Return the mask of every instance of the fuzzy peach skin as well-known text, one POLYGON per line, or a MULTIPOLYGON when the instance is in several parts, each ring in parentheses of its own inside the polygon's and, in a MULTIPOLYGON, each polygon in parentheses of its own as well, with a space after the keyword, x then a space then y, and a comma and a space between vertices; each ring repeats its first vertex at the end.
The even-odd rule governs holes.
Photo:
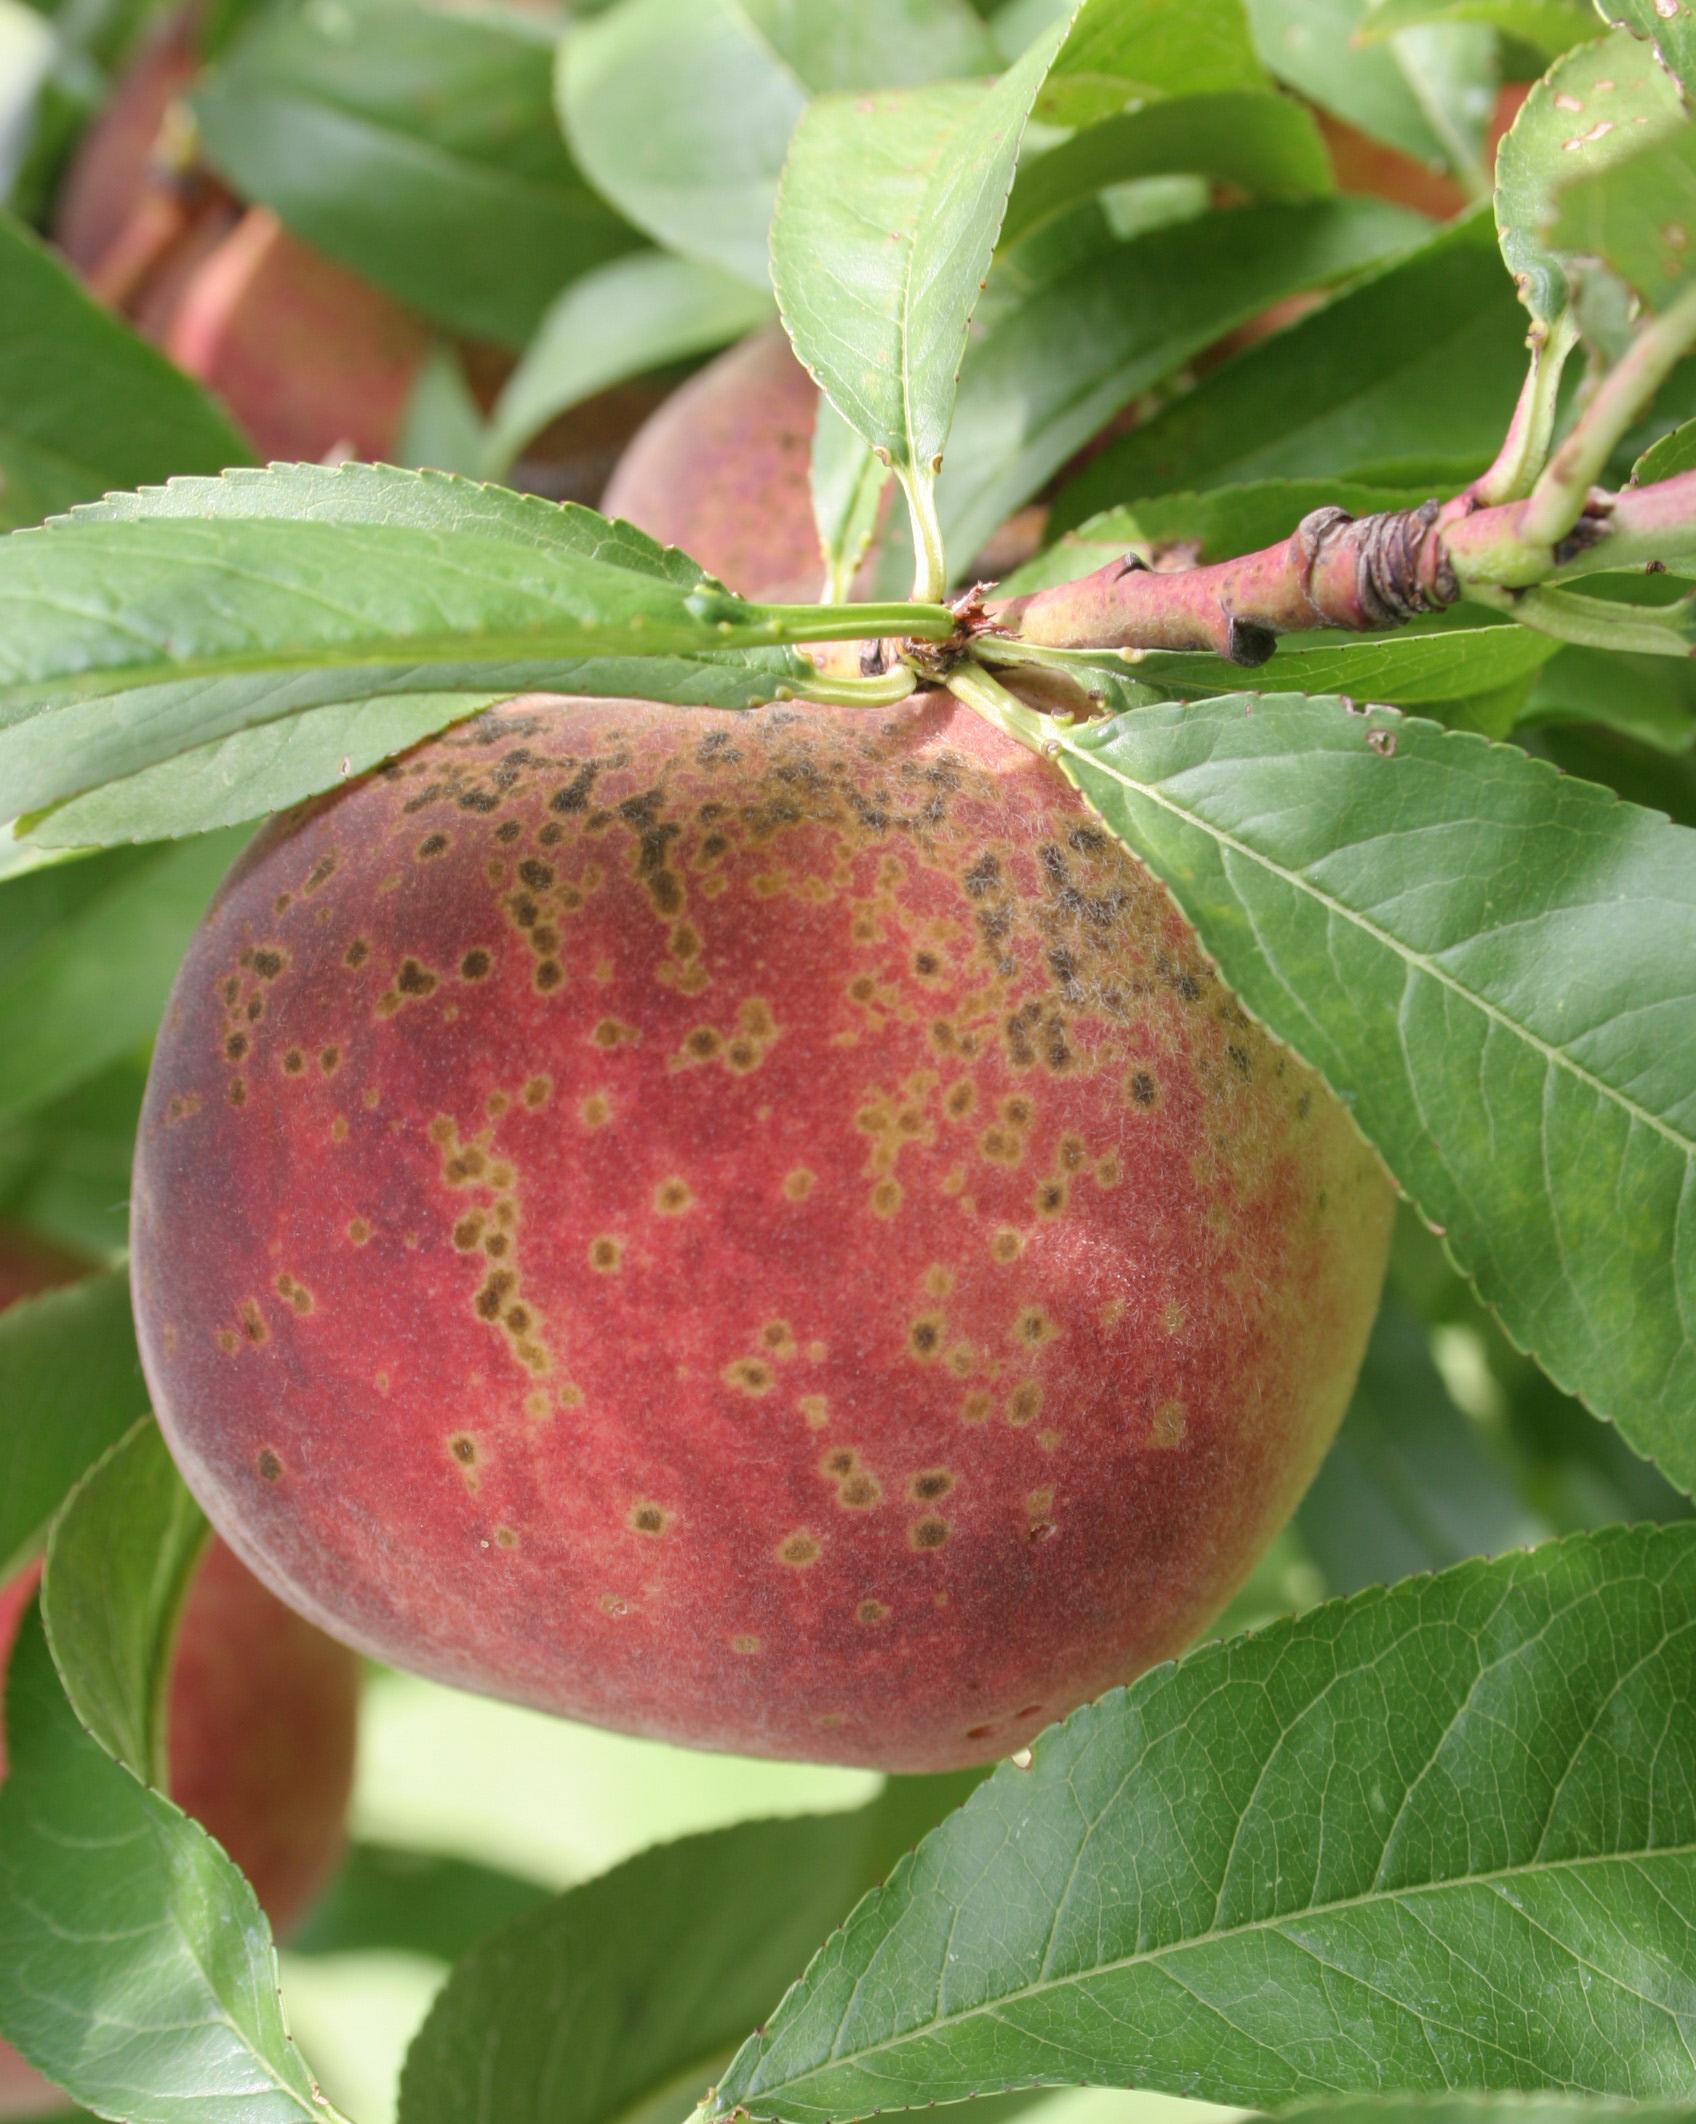
POLYGON ((185 959, 159 1040, 141 1126, 132 1213, 141 1346, 157 1409, 185 1475, 227 1540, 287 1601, 353 1645, 445 1681, 621 1729, 716 1748, 928 1772, 996 1757, 1072 1706, 1181 1648, 1227 1599, 1304 1488, 1343 1411, 1381 1284, 1392 1191, 1335 1100, 1244 1017, 1159 886, 1091 820, 1054 770, 937 695, 885 713, 778 707, 739 715, 611 701, 514 702, 271 824, 229 877, 185 959))
POLYGON ((710 362, 669 396, 640 428, 613 471, 601 501, 602 512, 631 522, 665 544, 677 545, 740 595, 776 600, 816 597, 824 574, 812 509, 808 468, 819 394, 778 326, 753 334, 710 362))
MULTIPOLYGON (((195 1569, 172 1662, 167 1728, 171 1795, 224 1846, 251 1881, 277 1932, 286 1932, 323 1886, 339 1857, 353 1768, 358 1681, 357 1659, 279 1602, 218 1542, 195 1569)), ((0 2040, 0 2118, 48 2114, 67 2098, 0 2040)), ((0 1684, 18 1624, 40 1572, 33 1565, 0 1587, 0 1684)), ((4 1734, 0 1725, 0 1779, 5 1771, 4 1734)))

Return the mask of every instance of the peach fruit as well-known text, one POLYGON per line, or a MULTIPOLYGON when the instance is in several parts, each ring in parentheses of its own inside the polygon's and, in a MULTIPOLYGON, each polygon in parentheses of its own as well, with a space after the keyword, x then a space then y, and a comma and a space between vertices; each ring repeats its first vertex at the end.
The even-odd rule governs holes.
POLYGON ((1305 1486, 1344 1408, 1381 1282, 1392 1194, 1339 1104, 1232 1001, 1160 886, 1089 817, 1056 772, 938 694, 875 714, 783 706, 738 715, 605 700, 515 701, 272 823, 231 872, 185 958, 158 1044, 140 1130, 132 1209, 138 1326, 154 1402, 183 1471, 225 1538, 287 1601, 350 1644, 449 1682, 602 1724, 710 1747, 926 1772, 996 1757, 1080 1701, 1181 1648, 1227 1599, 1305 1486))
MULTIPOLYGON (((168 1712, 169 1779, 172 1796, 222 1843, 248 1877, 279 1934, 302 1915, 338 1861, 352 1776, 358 1687, 358 1660, 276 1599, 216 1540, 194 1570, 173 1657, 168 1712)), ((68 1279, 86 1266, 30 1235, 0 1230, 0 1305, 68 1279)), ((66 2098, 0 2039, 0 2118, 42 2115, 64 2104, 66 2098)), ((18 1624, 40 1571, 32 1564, 0 1586, 0 1687, 18 1624)), ((4 1729, 0 1720, 0 1779, 5 1773, 4 1729)))
POLYGON ((814 525, 809 483, 809 467, 818 392, 779 327, 773 326, 752 335, 710 362, 672 393, 639 429, 608 481, 601 504, 604 513, 630 521, 663 543, 676 545, 740 595, 776 601, 815 598, 825 571, 814 525))

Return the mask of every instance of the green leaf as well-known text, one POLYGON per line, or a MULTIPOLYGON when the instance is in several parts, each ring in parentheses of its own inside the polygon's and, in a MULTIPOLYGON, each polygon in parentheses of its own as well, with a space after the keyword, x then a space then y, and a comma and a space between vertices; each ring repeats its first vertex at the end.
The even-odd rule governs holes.
MULTIPOLYGON (((7 1702, 8 1777, 0 1793, 0 2026, 25 2056, 88 2108, 131 2124, 199 2124, 213 2105, 220 2124, 336 2124, 285 2028, 269 1931, 251 1889, 206 1832, 120 1764, 80 1724, 54 1671, 38 1616, 30 1612, 11 1656, 7 1702)), ((163 1474, 164 1451, 150 1427, 137 1432, 88 1480, 68 1510, 68 1546, 50 1558, 45 1594, 66 1679, 128 1743, 136 1707, 161 1697, 170 1625, 158 1587, 179 1577, 193 1522, 163 1474), (149 1617, 121 1643, 102 1637, 98 1584, 113 1607, 149 1617)))
POLYGON ((1629 30, 1632 34, 1649 42, 1666 68, 1688 97, 1696 83, 1696 18, 1685 5, 1674 6, 1670 13, 1662 0, 1594 0, 1599 14, 1609 23, 1629 30))
POLYGON ((582 277, 553 303, 523 358, 503 388, 492 415, 483 468, 488 477, 498 477, 535 435, 560 413, 598 391, 644 371, 717 348, 757 328, 770 317, 770 299, 717 268, 664 254, 646 252, 612 262, 582 277))
POLYGON ((1599 34, 1596 13, 1588 0, 1373 0, 1356 34, 1361 43, 1375 42, 1406 28, 1447 23, 1479 23, 1515 38, 1547 56, 1554 56, 1599 34))
POLYGON ((742 1824, 655 1848, 509 1925, 459 1965, 411 2047, 402 2084, 401 2124, 483 2124, 518 2116, 546 2116, 551 2124, 590 2124, 625 2115, 674 2083, 679 2115, 751 2024, 776 2003, 827 1933, 913 1842, 974 1786, 969 1777, 901 1780, 857 1813, 742 1824))
POLYGON ((1246 1007, 1322 1073, 1514 1341, 1687 1490, 1695 1488, 1696 1252, 1678 1238, 1692 1193, 1694 1101, 1684 1060, 1696 1039, 1696 836, 1506 747, 1399 716, 1368 723, 1330 702, 1240 695, 1183 708, 1153 708, 1061 735, 1061 765, 1094 809, 1167 883, 1246 1007))
POLYGON ((1518 1496, 1504 1466, 1452 1399, 1431 1356, 1428 1329, 1403 1303, 1388 1295, 1379 1313, 1345 1421, 1297 1513, 1298 1530, 1331 1591, 1341 1595, 1529 1543, 1551 1532, 1518 1496))
POLYGON ((1687 1914, 1696 1880, 1696 1727, 1684 1714, 1696 1593, 1696 1530, 1608 1530, 1334 1603, 1163 1666, 1037 1738, 1028 1770, 1006 1764, 856 1911, 729 2069, 702 2115, 816 2123, 1013 2084, 1114 2083, 1257 2107, 1371 2084, 1441 2094, 1455 2085, 1667 2096, 1690 2088, 1689 2021, 1696 1953, 1687 1914))
POLYGON ((329 1887, 313 1906, 302 1928, 289 1933, 290 1955, 341 1955, 359 1953, 406 1953, 453 1964, 492 1933, 547 1901, 547 1891, 531 1881, 471 1859, 358 1841, 347 1850, 329 1887))
POLYGON ((0 1314, 0 1580, 9 1579, 39 1541, 66 1494, 90 1466, 130 1429, 149 1402, 132 1331, 127 1270, 117 1268, 15 1303, 0 1314))
POLYGON ((813 0, 802 8, 783 0, 622 0, 602 15, 573 25, 562 48, 558 98, 567 134, 589 178, 623 213, 667 248, 766 286, 768 228, 790 136, 811 95, 834 90, 883 89, 993 71, 998 60, 988 32, 961 0, 813 0))
POLYGON ((248 462, 248 450, 233 428, 196 385, 85 294, 63 264, 12 219, 0 213, 0 531, 26 525, 117 488, 139 485, 180 472, 212 472, 248 462))
POLYGON ((678 553, 590 512, 436 475, 350 465, 335 468, 281 467, 116 498, 41 530, 14 534, 0 549, 0 786, 23 813, 302 709, 437 691, 445 722, 466 711, 466 698, 540 687, 740 707, 814 675, 811 664, 791 650, 738 651, 738 642, 771 637, 772 627, 678 553))
POLYGON ((1433 436, 1441 436, 1446 455, 1486 464, 1500 442, 1520 389, 1524 367, 1524 319, 1499 262, 1488 215, 1475 211, 1288 327, 1236 356, 1139 430, 1108 446, 1058 496, 1051 524, 1059 532, 1101 510, 1146 495, 1280 478, 1403 477, 1376 470, 1399 457, 1429 454, 1433 436))
POLYGON ((394 461, 410 468, 479 475, 484 461, 486 428, 482 410, 468 383, 460 357, 451 345, 439 344, 422 365, 409 392, 394 449, 394 461))
POLYGON ((1570 283, 1562 256, 1581 246, 1550 238, 1559 189, 1581 171, 1603 171, 1630 159, 1644 141, 1680 124, 1679 97, 1647 46, 1618 33, 1566 55, 1534 86, 1498 150, 1495 205, 1502 254, 1533 320, 1549 325, 1567 304, 1570 283))
POLYGON ((937 486, 937 508, 947 549, 963 565, 1012 511, 1027 501, 1137 395, 1163 380, 1217 338, 1283 296, 1345 279, 1403 247, 1422 224, 1402 208, 1353 198, 1228 209, 1115 244, 1096 244, 1080 259, 1016 292, 1008 276, 965 359, 948 458, 937 486))
POLYGON ((1631 2103, 1560 2096, 1503 2098, 1461 2093, 1443 2097, 1383 2097, 1367 2094, 1348 2099, 1302 2103, 1280 2114, 1291 2124, 1691 2124, 1696 2114, 1689 2105, 1676 2102, 1631 2103))
POLYGON ((814 513, 830 596, 844 600, 876 531, 884 491, 890 475, 862 438, 842 418, 827 397, 819 396, 808 468, 814 513))
POLYGON ((273 209, 294 233, 450 329, 521 347, 567 282, 633 246, 634 232, 582 179, 560 138, 552 113, 553 30, 545 18, 403 0, 338 0, 337 6, 275 8, 262 13, 195 94, 194 112, 206 156, 240 195, 273 209))
POLYGON ((60 802, 30 823, 30 844, 78 850, 195 835, 231 824, 256 820, 365 771, 449 725, 499 702, 513 689, 407 694, 351 699, 282 716, 177 753, 164 761, 60 802))
POLYGON ((1620 731, 1667 754, 1687 751, 1696 737, 1696 671, 1687 659, 1566 646, 1543 669, 1525 708, 1525 720, 1533 724, 1592 722, 1620 731))
POLYGON ((0 1019, 8 1030, 0 1049, 0 1118, 35 1110, 90 1077, 152 1035, 189 937, 245 837, 231 835, 180 848, 163 847, 54 865, 8 882, 0 892, 0 1019))
MULTIPOLYGON (((1341 694, 1353 700, 1408 705, 1456 701, 1492 692, 1536 671, 1554 655, 1559 645, 1551 638, 1514 625, 1487 625, 1344 637, 1320 633, 1285 637, 1267 664, 1248 674, 1230 672, 1230 680, 1244 692, 1341 694)), ((1225 673, 1217 656, 1179 652, 1144 652, 1131 665, 1134 677, 1165 692, 1195 698, 1215 695, 1225 673)))
POLYGON ((112 1258, 127 1240, 128 1196, 134 1138, 145 1080, 145 1063, 133 1053, 29 1113, 0 1120, 0 1218, 27 1227, 92 1260, 112 1258))
POLYGON ((990 89, 964 84, 819 98, 797 126, 772 229, 772 274, 779 307, 797 355, 842 416, 904 483, 917 525, 931 523, 931 496, 948 437, 967 330, 987 275, 1029 109, 1057 40, 1040 41, 990 89))
POLYGON ((1147 561, 1173 545, 1191 548, 1199 565, 1252 552, 1288 536, 1304 516, 1319 507, 1336 506, 1356 516, 1415 505, 1428 496, 1426 487, 1376 486, 1354 481, 1285 479, 1253 482, 1200 494, 1172 494, 1101 512, 1001 581, 997 594, 1012 596, 1074 580, 1131 550, 1147 561))
POLYGON ((1329 158, 1311 112, 1286 96, 1253 89, 1153 102, 1088 127, 1041 155, 1022 161, 1011 193, 1002 235, 1009 246, 1049 219, 1110 186, 1154 175, 1192 171, 1267 199, 1307 199, 1335 190, 1329 158))
POLYGON ((1631 469, 1630 484, 1637 486, 1652 484, 1696 468, 1696 420, 1687 420, 1646 449, 1631 469))
MULTIPOLYGON (((1560 189, 1552 240, 1562 249, 1602 260, 1651 312, 1664 309, 1690 285, 1696 264, 1690 249, 1696 238, 1696 124, 1686 114, 1674 128, 1653 139, 1647 126, 1630 136, 1638 151, 1594 168, 1560 189)), ((1674 94, 1656 68, 1663 96, 1674 94)))
POLYGON ((1049 122, 1075 127, 1092 125, 1139 101, 1265 88, 1266 76, 1256 54, 1241 0, 1084 0, 1037 98, 1037 115, 1049 122))
POLYGON ((1358 40, 1371 0, 1246 0, 1261 57, 1276 76, 1341 119, 1417 160, 1449 167, 1486 191, 1487 185, 1477 159, 1479 141, 1494 98, 1493 40, 1488 30, 1463 23, 1406 31, 1384 44, 1361 44, 1358 40))
POLYGON ((183 1483, 151 1416, 132 1423, 124 1435, 81 1480, 58 1516, 50 1540, 40 1603, 48 1638, 70 1707, 92 1738, 139 1781, 163 1789, 167 1775, 164 1678, 189 1577, 207 1539, 207 1521, 183 1483))

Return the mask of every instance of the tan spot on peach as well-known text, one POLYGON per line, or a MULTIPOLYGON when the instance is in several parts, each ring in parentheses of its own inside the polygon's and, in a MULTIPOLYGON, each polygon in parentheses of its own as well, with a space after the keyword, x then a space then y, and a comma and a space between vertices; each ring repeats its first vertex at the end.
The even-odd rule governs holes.
POLYGON ((618 1272, 621 1266, 622 1256, 621 1242, 609 1235, 601 1235, 591 1242, 588 1252, 589 1265, 598 1273, 609 1274, 618 1272))
POLYGON ((391 1382, 390 1375, 387 1370, 379 1370, 373 1376, 372 1384, 377 1392, 386 1396, 390 1390, 391 1382))
POLYGON ((630 1603, 618 1595, 608 1592, 604 1592, 598 1596, 597 1604, 601 1612, 613 1618, 620 1618, 630 1613, 630 1603))
POLYGON ((1168 1399, 1157 1405, 1151 1420, 1150 1442, 1157 1449, 1172 1449, 1181 1444, 1187 1431, 1187 1415, 1184 1404, 1180 1400, 1168 1399))
POLYGON ((823 1362, 828 1354, 826 1342, 814 1338, 806 1344, 805 1354, 809 1362, 817 1364, 823 1362))
POLYGON ((340 1144, 346 1141, 349 1133, 349 1124, 345 1115, 337 1114, 332 1119, 329 1130, 330 1138, 333 1143, 340 1144))
POLYGON ((515 1549, 519 1546, 519 1537, 513 1528, 504 1525, 497 1525, 493 1531, 493 1538, 496 1546, 507 1551, 515 1549))
POLYGON ((785 1175, 782 1185, 782 1191, 787 1199, 797 1203, 806 1200, 816 1184, 816 1174, 805 1168, 793 1168, 785 1175))
POLYGON ((1180 1302, 1170 1300, 1161 1310, 1160 1321, 1163 1331, 1170 1336, 1181 1334, 1187 1324, 1188 1314, 1186 1306, 1180 1302))
POLYGON ((910 1323, 907 1336, 908 1352, 919 1361, 925 1363, 932 1361, 942 1349, 946 1330, 946 1322, 941 1314, 929 1313, 918 1317, 910 1323))
POLYGON ((605 1094, 596 1092, 588 1095, 579 1103, 579 1114, 583 1125, 591 1129, 598 1129, 606 1125, 612 1114, 611 1102, 605 1094))
POLYGON ((949 1540, 950 1530, 947 1521, 937 1516, 927 1516, 912 1523, 908 1529, 908 1543, 911 1548, 920 1553, 937 1550, 949 1540))
POLYGON ((1010 1338, 1017 1346, 1038 1347, 1054 1339, 1059 1331, 1041 1307, 1028 1305, 1020 1308, 1015 1317, 1010 1338))
POLYGON ((542 1421, 548 1419, 552 1413, 550 1398, 545 1389, 532 1389, 524 1395, 523 1406, 525 1415, 533 1421, 542 1421))
POLYGON ((720 1374, 721 1380, 736 1391, 755 1397, 760 1397, 770 1392, 775 1382, 775 1377, 769 1365, 758 1358, 737 1358, 724 1367, 720 1374))
POLYGON ((988 1392, 980 1389, 967 1394, 961 1405, 960 1420, 971 1427, 986 1423, 992 1411, 992 1398, 988 1392))
POLYGON ((648 1538, 659 1538, 665 1534, 675 1516, 653 1501, 638 1501, 631 1508, 627 1516, 627 1525, 635 1532, 648 1538))
POLYGON ((233 1330, 221 1329, 214 1332, 214 1340, 217 1347, 223 1354, 233 1355, 241 1348, 240 1338, 233 1330))
POLYGON ((673 1176, 659 1182, 654 1191, 654 1207, 659 1215, 669 1217, 681 1216, 694 1206, 695 1198, 687 1183, 680 1177, 673 1176))
POLYGON ((366 1089, 361 1096, 361 1103, 368 1110, 374 1111, 379 1106, 381 1094, 378 1088, 373 1086, 366 1089))
POLYGON ((1047 1515, 1053 1507, 1055 1493, 1052 1487, 1033 1488, 1026 1496, 1025 1505, 1027 1513, 1034 1518, 1039 1518, 1047 1515))
POLYGON ((790 1568, 801 1569, 809 1567, 816 1561, 821 1551, 821 1544, 809 1530, 802 1528, 793 1531, 778 1544, 774 1552, 776 1559, 790 1568))
POLYGON ((1024 1427, 1033 1422, 1041 1410, 1043 1397, 1040 1383, 1028 1379, 1015 1387, 1009 1397, 1007 1405, 1007 1421, 1012 1427, 1024 1427))
POLYGON ((760 1641, 757 1635, 741 1633, 728 1638, 729 1648, 739 1656, 754 1656, 760 1651, 760 1641))
POLYGON ((939 1300, 947 1297, 952 1291, 955 1281, 953 1272, 941 1264, 932 1264, 925 1272, 924 1283, 927 1295, 939 1300))
POLYGON ((903 1193, 900 1183, 891 1176, 878 1181, 871 1190, 868 1199, 869 1206, 873 1215, 883 1221, 893 1220, 901 1208, 903 1193))
POLYGON ((1040 1219, 1051 1221, 1063 1216, 1067 1207, 1068 1191, 1066 1182, 1062 1179, 1051 1177, 1038 1184, 1033 1197, 1033 1209, 1040 1219))
POLYGON ((559 1387, 556 1398, 560 1407, 567 1409, 575 1409, 581 1407, 585 1400, 584 1392, 576 1383, 566 1382, 559 1387))
POLYGON ((1061 1442, 1061 1433, 1056 1429, 1048 1426, 1036 1434, 1036 1441, 1039 1447, 1044 1453, 1051 1454, 1058 1449, 1061 1442))
POLYGON ((800 1397, 797 1406, 804 1419, 810 1428, 821 1429, 827 1425, 829 1413, 826 1396, 813 1394, 800 1397))

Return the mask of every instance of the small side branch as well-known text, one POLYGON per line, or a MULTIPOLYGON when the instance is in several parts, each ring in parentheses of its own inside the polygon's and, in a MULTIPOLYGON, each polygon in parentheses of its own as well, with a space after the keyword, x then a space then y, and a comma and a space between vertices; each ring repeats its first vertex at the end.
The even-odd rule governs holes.
POLYGON ((1536 520, 1536 495, 1490 507, 1470 506, 1470 497, 1353 519, 1337 508, 1312 511, 1287 539, 1250 555, 1201 567, 1161 572, 1129 554, 1069 583, 984 605, 986 654, 997 639, 1038 649, 1209 650, 1244 668, 1265 663, 1282 634, 1320 629, 1388 630, 1467 595, 1514 610, 1501 593, 1559 583, 1606 569, 1648 566, 1696 554, 1696 472, 1614 495, 1589 494, 1580 512, 1552 541, 1527 535, 1526 522, 1536 520))
POLYGON ((985 606, 991 626, 1026 643, 1051 647, 1102 647, 1210 650, 1243 667, 1265 663, 1282 633, 1331 627, 1359 631, 1396 627, 1417 614, 1451 604, 1461 591, 1438 527, 1440 505, 1433 500, 1416 508, 1354 519, 1335 507, 1310 512, 1284 542, 1238 559, 1174 572, 1156 571, 1131 554, 1075 581, 985 606))

